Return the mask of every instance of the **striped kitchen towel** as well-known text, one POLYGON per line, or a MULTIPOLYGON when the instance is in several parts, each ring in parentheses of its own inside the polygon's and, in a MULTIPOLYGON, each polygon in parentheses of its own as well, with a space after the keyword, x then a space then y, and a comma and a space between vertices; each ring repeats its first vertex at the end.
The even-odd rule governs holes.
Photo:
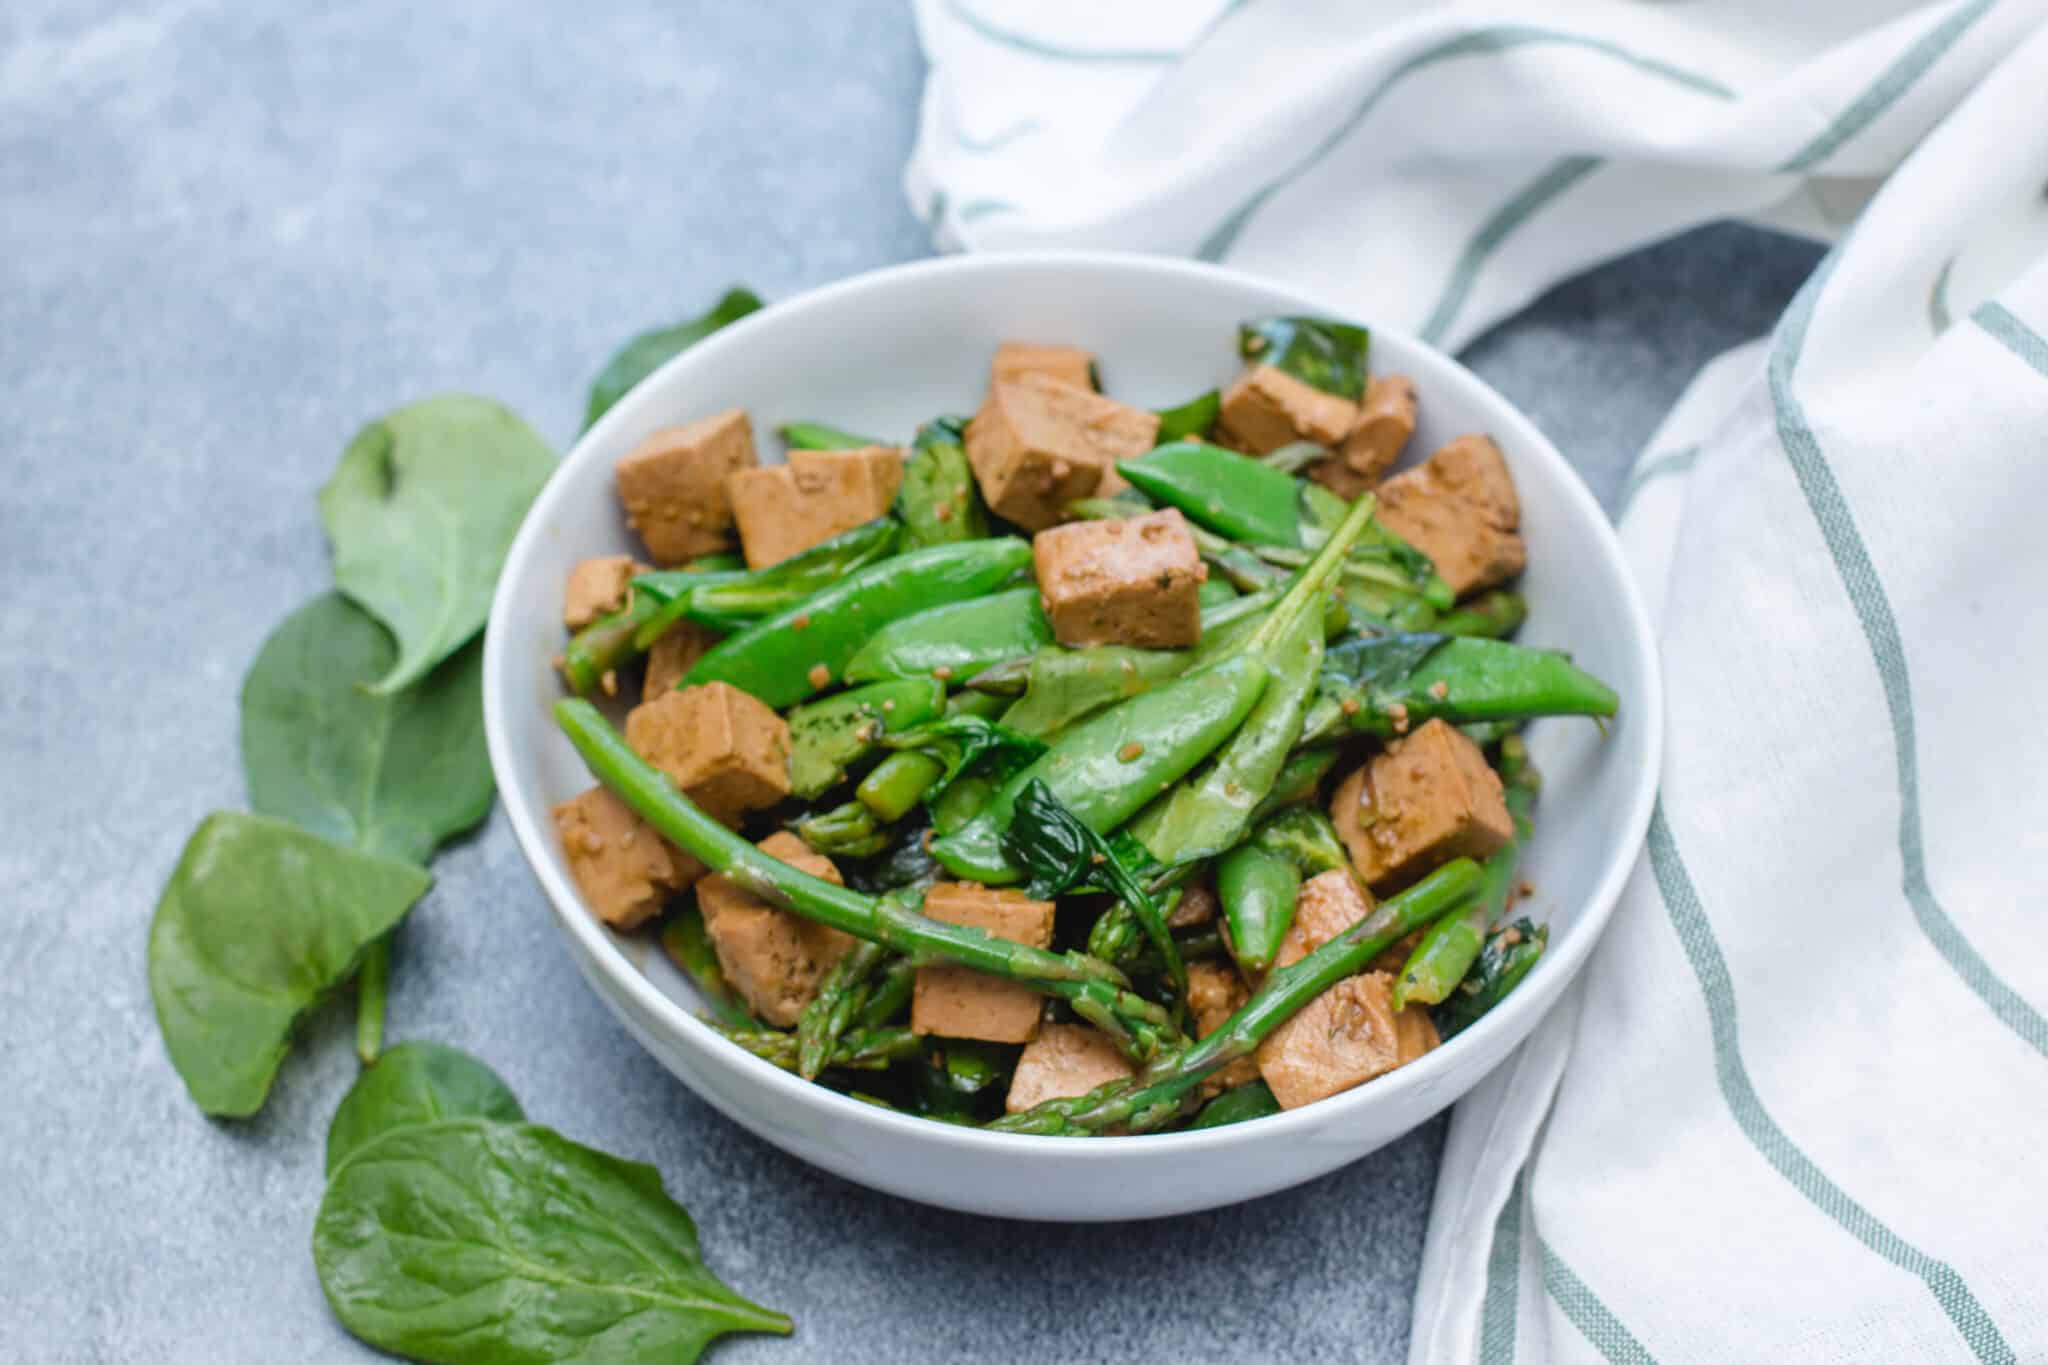
POLYGON ((1412 5, 1353 0, 917 0, 931 73, 906 192, 948 247, 1107 246, 1192 255, 1258 271, 1454 348, 1571 272, 1696 223, 1736 215, 1842 240, 1772 334, 1706 369, 1636 467, 1621 530, 1658 623, 1669 691, 1666 763, 1646 854, 1580 984, 1516 1056, 1457 1107, 1417 1290, 1411 1361, 2048 1361, 2048 975, 2040 869, 2048 859, 2048 730, 2036 708, 2048 656, 2048 4, 1984 0, 1412 5))

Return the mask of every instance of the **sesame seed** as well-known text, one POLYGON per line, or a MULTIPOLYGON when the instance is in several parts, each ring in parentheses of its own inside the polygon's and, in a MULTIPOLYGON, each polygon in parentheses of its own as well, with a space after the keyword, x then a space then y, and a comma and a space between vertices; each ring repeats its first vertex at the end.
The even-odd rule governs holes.
POLYGON ((1131 741, 1122 746, 1118 751, 1117 755, 1120 760, 1127 763, 1134 761, 1144 753, 1144 747, 1142 743, 1135 741, 1131 741))

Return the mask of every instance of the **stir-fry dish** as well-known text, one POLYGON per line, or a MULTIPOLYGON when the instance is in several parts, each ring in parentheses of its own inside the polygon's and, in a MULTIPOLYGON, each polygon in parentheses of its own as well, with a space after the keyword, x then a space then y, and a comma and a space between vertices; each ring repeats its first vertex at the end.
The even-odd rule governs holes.
POLYGON ((591 912, 621 932, 649 925, 705 996, 707 1016, 736 1047, 854 1097, 932 1119, 1033 1135, 1116 1135, 1237 1122, 1316 1102, 1412 1062, 1498 1004, 1542 957, 1548 932, 1515 908, 1532 891, 1516 873, 1539 785, 1520 730, 1536 716, 1613 716, 1616 694, 1560 653, 1509 643, 1526 610, 1513 584, 1526 562, 1516 490, 1501 449, 1485 434, 1464 435, 1396 474, 1423 399, 1406 377, 1369 374, 1365 329, 1319 318, 1272 317, 1240 326, 1244 370, 1227 388, 1154 412, 1106 396, 1090 353, 1061 345, 1003 344, 973 418, 934 417, 903 447, 809 422, 783 427, 786 463, 760 465, 749 415, 737 409, 650 434, 616 466, 617 495, 652 564, 617 555, 579 563, 567 584, 559 721, 599 784, 554 810, 564 856, 591 912))

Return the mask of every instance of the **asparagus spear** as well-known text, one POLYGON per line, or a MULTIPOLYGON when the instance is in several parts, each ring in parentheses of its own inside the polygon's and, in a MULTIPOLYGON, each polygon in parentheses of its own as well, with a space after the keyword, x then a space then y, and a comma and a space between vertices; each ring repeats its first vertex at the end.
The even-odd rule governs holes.
MULTIPOLYGON (((825 1063, 832 1068, 862 1070, 882 1070, 899 1060, 918 1055, 921 1041, 906 1027, 854 1030, 841 1038, 825 1063)), ((724 1037, 758 1057, 786 1070, 797 1071, 799 1042, 795 1034, 773 1029, 751 1029, 714 1025, 724 1037)))
POLYGON ((1106 1030, 1135 1060, 1149 1060, 1165 1044, 1179 1042, 1179 1032, 1167 1010, 1130 992, 1128 979, 1114 967, 1083 954, 1052 952, 990 936, 980 929, 935 921, 917 911, 922 899, 894 894, 877 898, 811 876, 763 852, 702 811, 661 772, 641 759, 594 706, 579 699, 563 699, 555 705, 556 720, 598 779, 667 839, 760 900, 905 954, 917 965, 955 964, 1021 982, 1039 993, 1065 1000, 1078 1014, 1106 1030))
POLYGON ((1273 969, 1252 998, 1218 1029, 1193 1045, 1164 1051, 1135 1078, 1113 1082, 1080 1097, 1053 1100, 988 1125, 998 1131, 1061 1136, 1091 1135, 1121 1124, 1129 1132, 1143 1132, 1177 1116, 1193 1091, 1209 1076, 1239 1058, 1251 1055, 1266 1037, 1324 991, 1364 967, 1391 944, 1460 905, 1478 889, 1482 872, 1473 860, 1462 858, 1444 864, 1412 887, 1381 903, 1371 915, 1290 966, 1273 969))
POLYGON ((875 973, 888 953, 875 943, 860 942, 843 954, 823 978, 813 999, 805 1005, 797 1023, 798 1073, 806 1080, 814 1079, 826 1064, 830 1054, 866 1000, 875 973))
POLYGON ((1525 917, 1490 934, 1478 958, 1463 982, 1431 1016, 1445 1040, 1464 1030, 1508 995, 1534 966, 1547 947, 1548 926, 1537 926, 1525 917))

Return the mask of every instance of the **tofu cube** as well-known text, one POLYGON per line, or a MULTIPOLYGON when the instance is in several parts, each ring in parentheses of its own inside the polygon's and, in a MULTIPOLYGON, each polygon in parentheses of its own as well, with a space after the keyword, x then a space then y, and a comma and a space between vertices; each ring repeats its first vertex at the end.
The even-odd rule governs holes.
POLYGON ((1005 1103, 1007 1113, 1020 1113, 1048 1100, 1077 1097, 1110 1082, 1130 1078, 1135 1070, 1108 1036, 1099 1030, 1083 1024, 1048 1024, 1024 1047, 1015 1067, 1005 1103))
MULTIPOLYGON (((1038 1034, 1042 1003, 1038 994, 1022 984, 962 967, 948 965, 919 968, 914 985, 911 1026, 914 1033, 1001 1043, 1027 1043, 1038 1034)), ((1047 948, 1052 940, 1054 903, 1032 900, 1017 891, 992 889, 971 883, 940 883, 929 889, 922 911, 927 917, 949 923, 980 928, 992 936, 1040 948, 1047 948)))
POLYGON ((1341 454, 1334 454, 1309 465, 1305 471, 1306 477, 1350 502, 1376 486, 1376 481, 1358 473, 1349 466, 1341 454))
POLYGON ((1358 410, 1358 415, 1345 438, 1340 452, 1345 466, 1371 484, 1380 481, 1398 460, 1414 430, 1417 421, 1418 395, 1413 381, 1397 374, 1372 378, 1358 410))
POLYGON ((744 410, 732 409, 677 427, 661 429, 648 436, 615 466, 615 482, 629 522, 659 565, 672 565, 729 547, 733 523, 725 482, 728 474, 757 464, 750 420, 744 410))
POLYGON ((1504 802, 1502 785, 1476 744, 1448 723, 1436 718, 1391 745, 1339 785, 1332 802, 1331 817, 1360 875, 1378 892, 1411 883, 1451 858, 1463 856, 1484 859, 1508 842, 1514 827, 1504 802))
POLYGON ((602 787, 595 787, 553 808, 552 814, 571 874, 592 911, 606 924, 621 930, 633 929, 659 912, 669 894, 687 888, 706 871, 696 860, 667 842, 616 795, 602 787))
MULTIPOLYGON (((710 875, 696 884, 699 907, 722 972, 758 1019, 778 1027, 793 1026, 815 994, 824 975, 855 942, 852 936, 761 901, 725 875, 710 875)), ((842 886, 842 878, 830 859, 815 853, 793 834, 779 831, 756 845, 761 851, 809 874, 842 886)))
POLYGON ((1425 1008, 1414 1004, 1397 1013, 1391 1007, 1392 976, 1370 971, 1339 981, 1268 1036, 1255 1053, 1259 1070, 1283 1109, 1296 1108, 1347 1090, 1416 1058, 1434 1047, 1439 1039, 1425 1008))
POLYGON ((1030 374, 996 383, 968 427, 965 447, 984 498, 997 514, 1031 531, 1042 530, 1062 520, 1067 503, 1099 492, 1117 459, 1139 455, 1153 447, 1158 427, 1158 416, 1042 374, 1030 374))
POLYGON ((1371 896, 1350 873, 1342 869, 1331 869, 1306 880, 1298 893, 1295 916, 1274 960, 1279 968, 1294 964, 1368 916, 1375 906, 1371 896))
MULTIPOLYGON (((1215 961, 1195 961, 1187 964, 1188 984, 1188 1003, 1198 1039, 1207 1037, 1223 1025, 1249 999, 1249 991, 1240 973, 1229 964, 1215 961)), ((1206 1098, 1257 1079, 1259 1074, 1254 1058, 1242 1056, 1202 1083, 1201 1094, 1206 1098)))
POLYGON ((998 346, 991 365, 990 380, 991 385, 1035 374, 1090 391, 1095 390, 1094 357, 1089 351, 1074 347, 1007 341, 998 346))
POLYGON ((642 700, 652 701, 675 689, 690 669, 720 639, 714 632, 694 622, 685 620, 675 623, 661 634, 649 649, 643 679, 642 700))
POLYGON ((1174 508, 1119 521, 1074 522, 1040 531, 1033 539, 1034 566, 1043 606, 1057 640, 1067 646, 1113 644, 1149 648, 1176 648, 1194 645, 1200 636, 1199 590, 1208 573, 1182 514, 1174 508))
POLYGON ((1271 365, 1255 365, 1244 372, 1222 392, 1219 426, 1227 444, 1260 456, 1296 441, 1311 441, 1333 449, 1343 442, 1358 417, 1358 405, 1348 399, 1319 390, 1271 365))
POLYGON ((1183 884, 1183 897, 1168 916, 1168 927, 1174 929, 1191 927, 1209 923, 1215 919, 1221 906, 1212 880, 1205 875, 1183 884))
POLYGON ((1379 488, 1378 516, 1382 524, 1428 555, 1443 578, 1460 597, 1505 581, 1520 573, 1526 562, 1526 549, 1519 533, 1519 501, 1500 449, 1489 436, 1468 434, 1440 448, 1423 464, 1385 481, 1379 488))
POLYGON ((633 708, 627 717, 626 738, 635 752, 668 775, 684 793, 715 818, 735 827, 746 813, 771 806, 789 795, 787 724, 774 711, 754 697, 721 681, 666 692, 633 708))
POLYGON ((742 469, 727 476, 726 489, 749 567, 761 569, 889 512, 903 478, 903 452, 896 447, 874 446, 851 450, 791 450, 783 465, 742 469))
POLYGON ((633 576, 649 570, 629 555, 614 555, 580 561, 572 571, 565 588, 563 613, 564 625, 572 631, 579 630, 625 605, 633 576))

